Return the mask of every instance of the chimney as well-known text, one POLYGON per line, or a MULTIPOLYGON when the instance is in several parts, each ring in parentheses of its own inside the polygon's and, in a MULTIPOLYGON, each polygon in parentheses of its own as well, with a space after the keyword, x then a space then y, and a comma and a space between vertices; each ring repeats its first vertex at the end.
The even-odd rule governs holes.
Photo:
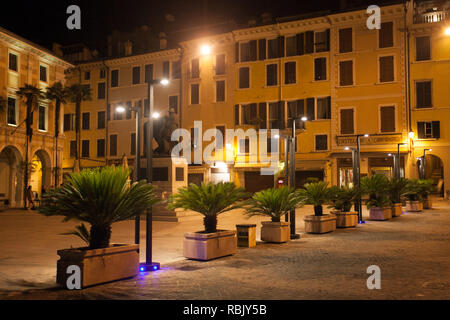
POLYGON ((160 50, 168 49, 167 48, 167 40, 166 36, 167 37, 165 33, 164 32, 160 32, 162 33, 159 33, 160 45, 160 50))
POLYGON ((126 56, 132 55, 132 42, 129 40, 128 40, 124 43, 125 55, 126 56))

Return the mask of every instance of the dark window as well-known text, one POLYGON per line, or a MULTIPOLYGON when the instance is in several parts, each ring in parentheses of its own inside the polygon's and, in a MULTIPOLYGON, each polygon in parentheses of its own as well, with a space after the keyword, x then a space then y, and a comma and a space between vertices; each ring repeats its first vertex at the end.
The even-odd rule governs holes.
POLYGON ((100 70, 99 78, 102 79, 104 79, 106 76, 106 71, 104 70, 100 70))
POLYGON ((215 71, 216 75, 224 75, 225 73, 225 66, 226 68, 225 61, 225 54, 221 54, 216 56, 216 62, 215 71))
POLYGON ((285 127, 284 122, 285 124, 284 115, 284 102, 280 101, 281 102, 269 103, 269 123, 270 129, 284 129, 285 127))
POLYGON ((292 124, 293 119, 298 119, 304 116, 305 116, 304 104, 304 100, 298 100, 294 101, 291 101, 287 102, 288 112, 288 127, 291 128, 293 123, 292 124))
POLYGON ((89 130, 90 128, 90 113, 83 113, 82 116, 82 130, 89 130))
POLYGON ((296 35, 297 49, 297 55, 303 55, 305 51, 305 34, 303 33, 301 33, 296 35))
POLYGON ((177 167, 176 170, 175 174, 176 176, 176 181, 184 181, 184 168, 181 168, 177 167))
POLYGON ((274 86, 278 84, 278 65, 276 64, 270 64, 266 66, 266 85, 269 86, 274 86))
POLYGON ((168 79, 169 79, 170 75, 170 62, 168 61, 164 61, 163 64, 163 78, 168 79))
POLYGON ((353 51, 352 42, 352 28, 346 28, 344 29, 340 29, 339 32, 339 52, 342 53, 352 52, 353 51))
POLYGON ((47 67, 43 66, 40 66, 40 81, 45 82, 47 82, 47 67))
POLYGON ((314 52, 314 32, 312 31, 309 31, 305 32, 305 38, 304 53, 309 54, 314 52))
POLYGON ((386 23, 381 23, 381 28, 379 31, 379 47, 382 48, 392 47, 393 45, 393 22, 384 22, 386 23))
POLYGON ((105 129, 106 124, 105 117, 105 111, 100 111, 99 113, 98 111, 97 123, 98 121, 97 128, 100 129, 105 129))
POLYGON ((200 77, 199 60, 198 58, 191 60, 191 78, 195 79, 200 77))
POLYGON ((296 56, 297 54, 297 40, 296 36, 286 37, 286 55, 287 57, 292 56, 296 56))
POLYGON ((199 104, 199 84, 191 84, 191 105, 194 105, 199 104))
POLYGON ((179 59, 178 61, 172 62, 172 79, 180 79, 181 77, 181 62, 179 59))
POLYGON ((234 113, 235 117, 234 117, 235 119, 235 125, 239 125, 240 123, 240 107, 239 105, 235 105, 235 115, 234 113))
POLYGON ((131 155, 136 155, 136 133, 131 133, 131 137, 130 144, 131 142, 130 149, 131 149, 130 152, 131 155))
POLYGON ((168 181, 169 177, 169 172, 168 167, 154 167, 152 171, 152 181, 168 181))
POLYGON ((268 49, 268 59, 271 59, 278 58, 278 50, 279 52, 278 45, 278 39, 271 39, 267 41, 268 49))
POLYGON ((225 80, 220 80, 222 81, 216 81, 216 102, 221 102, 225 101, 225 80))
POLYGON ((316 58, 314 61, 314 70, 315 76, 314 80, 316 81, 325 80, 327 79, 326 60, 327 59, 323 57, 321 58, 316 58))
POLYGON ((265 60, 266 58, 266 39, 261 39, 258 41, 258 45, 259 57, 258 55, 259 60, 265 60))
POLYGON ((169 96, 169 112, 172 108, 175 113, 178 113, 178 96, 169 96))
POLYGON ((318 151, 324 151, 328 150, 328 142, 327 140, 328 136, 326 135, 316 135, 315 138, 315 150, 318 151))
POLYGON ((417 37, 416 40, 416 61, 421 61, 430 60, 431 58, 431 53, 430 38, 429 36, 426 36, 422 37, 417 37))
POLYGON ((64 131, 68 131, 72 130, 72 114, 64 114, 64 123, 63 127, 64 131))
POLYGON ((111 87, 118 87, 119 83, 119 70, 112 70, 111 73, 111 87))
POLYGON ((416 91, 417 103, 416 108, 431 108, 432 106, 432 98, 431 85, 431 81, 423 81, 419 82, 416 82, 416 91))
POLYGON ((306 101, 306 116, 308 121, 315 120, 315 98, 307 98, 306 101))
POLYGON ((149 116, 150 108, 149 101, 148 99, 144 99, 144 117, 148 117, 149 116))
POLYGON ((349 60, 350 61, 343 61, 339 62, 340 82, 340 86, 344 86, 353 85, 353 61, 349 60))
POLYGON ((381 132, 387 132, 387 133, 391 132, 395 132, 395 107, 393 106, 388 106, 386 107, 381 107, 380 110, 381 128, 381 132))
POLYGON ((417 122, 417 126, 418 136, 419 139, 439 139, 440 137, 440 121, 430 121, 426 122, 417 122))
POLYGON ((76 157, 77 151, 77 142, 75 141, 70 141, 70 157, 72 158, 76 157))
POLYGON ((286 62, 285 65, 285 84, 295 84, 296 82, 296 62, 286 62))
POLYGON ((315 52, 324 52, 329 51, 329 42, 330 30, 328 29, 322 32, 316 32, 315 35, 315 52))
POLYGON ((117 135, 110 135, 110 156, 117 156, 117 135))
POLYGON ((98 99, 100 100, 105 99, 106 92, 106 88, 105 83, 101 82, 103 83, 98 83, 98 99))
POLYGON ((8 124, 17 125, 16 100, 16 99, 9 97, 8 98, 8 105, 7 118, 7 122, 8 124))
POLYGON ((105 157, 105 139, 98 139, 97 142, 97 158, 100 158, 105 157))
POLYGON ((394 57, 392 56, 383 56, 385 57, 380 57, 379 62, 380 82, 389 82, 394 81, 394 57))
POLYGON ((353 134, 354 132, 354 118, 353 109, 341 109, 340 114, 341 130, 341 134, 353 134))
POLYGON ((46 123, 46 107, 42 106, 39 106, 39 122, 38 126, 39 130, 43 130, 43 131, 47 130, 46 123))
POLYGON ((216 129, 220 132, 222 136, 221 138, 216 136, 216 148, 218 149, 222 149, 223 147, 223 141, 225 141, 225 126, 217 126, 216 129))
POLYGON ((127 101, 126 104, 126 110, 125 115, 127 120, 133 119, 132 118, 132 103, 131 101, 127 101))
POLYGON ((249 88, 250 86, 249 71, 249 67, 241 67, 243 68, 239 68, 239 88, 241 89, 245 88, 249 88))
POLYGON ((153 80, 153 64, 147 64, 149 65, 145 65, 145 82, 147 83, 152 80, 153 80))
POLYGON ((317 101, 317 119, 331 119, 331 102, 330 97, 326 97, 324 98, 318 98, 317 101))
POLYGON ((241 108, 241 112, 242 112, 241 116, 241 120, 242 124, 247 125, 252 125, 256 124, 257 116, 257 105, 258 104, 254 103, 253 104, 243 105, 241 108))
POLYGON ((257 44, 256 40, 251 40, 251 41, 243 43, 240 44, 240 61, 243 62, 252 61, 256 61, 257 59, 257 44))
POLYGON ((137 67, 133 67, 132 72, 132 84, 140 84, 140 74, 141 70, 139 66, 135 66, 137 67))
POLYGON ((86 80, 90 80, 90 71, 87 71, 83 74, 85 75, 84 79, 86 80))
POLYGON ((267 105, 264 101, 263 103, 259 103, 258 109, 258 113, 259 123, 260 129, 266 129, 267 127, 267 105))
POLYGON ((82 140, 82 157, 85 158, 89 158, 89 147, 90 145, 89 140, 82 140))
POLYGON ((16 71, 17 73, 18 69, 18 56, 12 53, 9 53, 9 70, 16 71))

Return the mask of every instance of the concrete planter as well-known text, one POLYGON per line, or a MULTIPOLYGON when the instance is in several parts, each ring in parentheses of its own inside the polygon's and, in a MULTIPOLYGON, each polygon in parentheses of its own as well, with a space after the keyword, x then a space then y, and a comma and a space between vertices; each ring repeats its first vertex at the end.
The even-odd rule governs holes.
POLYGON ((370 220, 374 220, 383 221, 388 220, 392 218, 392 211, 391 207, 380 208, 376 207, 371 207, 370 210, 369 215, 370 213, 370 220))
POLYGON ((306 216, 304 217, 305 225, 305 232, 309 233, 320 234, 331 232, 336 230, 336 221, 337 217, 333 213, 328 215, 317 216, 313 215, 306 216))
POLYGON ((423 209, 431 209, 432 207, 432 203, 431 199, 428 198, 428 199, 422 201, 423 203, 423 209))
POLYGON ((185 234, 183 246, 183 251, 186 258, 205 261, 225 256, 231 255, 237 252, 237 242, 236 231, 220 230, 218 232, 212 233, 207 233, 197 232, 185 234))
POLYGON ((409 212, 415 212, 417 213, 422 212, 423 208, 423 203, 420 201, 408 201, 407 203, 406 210, 409 212))
POLYGON ((335 210, 331 211, 331 213, 335 215, 336 215, 336 227, 339 228, 344 228, 355 227, 358 223, 358 213, 356 212, 351 212, 353 211, 346 212, 335 210))
POLYGON ((281 243, 290 241, 290 222, 276 222, 266 221, 262 223, 261 234, 261 240, 266 242, 281 243))
POLYGON ((67 287, 67 280, 72 273, 67 274, 67 267, 74 265, 79 266, 81 273, 81 287, 85 288, 90 286, 122 279, 134 277, 138 274, 139 266, 139 245, 116 244, 104 249, 93 249, 81 248, 60 250, 56 251, 60 258, 57 263, 57 283, 64 287, 67 287))
POLYGON ((393 205, 391 207, 392 217, 398 217, 402 215, 402 203, 393 203, 393 205))

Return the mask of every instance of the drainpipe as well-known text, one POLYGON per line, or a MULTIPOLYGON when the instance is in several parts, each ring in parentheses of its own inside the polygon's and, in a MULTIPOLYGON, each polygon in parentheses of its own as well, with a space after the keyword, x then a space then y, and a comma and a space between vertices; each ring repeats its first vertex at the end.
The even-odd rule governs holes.
POLYGON ((109 124, 108 113, 110 115, 109 96, 110 80, 109 82, 110 75, 109 68, 106 64, 104 59, 103 58, 102 63, 106 70, 105 69, 106 77, 106 85, 105 83, 106 89, 106 108, 107 108, 105 116, 105 120, 106 124, 105 129, 105 165, 109 164, 108 163, 109 139, 108 140, 109 128, 109 124))

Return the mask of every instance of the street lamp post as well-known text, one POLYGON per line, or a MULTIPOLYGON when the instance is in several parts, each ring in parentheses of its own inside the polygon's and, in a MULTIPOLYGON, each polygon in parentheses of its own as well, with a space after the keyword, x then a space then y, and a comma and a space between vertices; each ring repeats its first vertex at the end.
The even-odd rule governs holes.
MULTIPOLYGON (((356 154, 353 155, 353 173, 354 184, 358 189, 359 190, 361 189, 361 185, 360 164, 360 138, 363 137, 369 137, 369 135, 367 134, 357 134, 356 137, 357 143, 356 154)), ((362 215, 362 204, 361 195, 359 195, 355 202, 355 208, 358 212, 358 217, 359 223, 364 223, 362 215)))
POLYGON ((422 176, 423 174, 422 178, 425 179, 426 179, 426 151, 432 151, 431 147, 430 149, 424 149, 423 153, 423 157, 422 166, 423 167, 422 172, 422 176))
POLYGON ((406 143, 398 143, 397 146, 397 155, 393 157, 394 161, 394 176, 396 179, 400 179, 401 158, 400 153, 400 146, 402 145, 406 145, 406 143))

